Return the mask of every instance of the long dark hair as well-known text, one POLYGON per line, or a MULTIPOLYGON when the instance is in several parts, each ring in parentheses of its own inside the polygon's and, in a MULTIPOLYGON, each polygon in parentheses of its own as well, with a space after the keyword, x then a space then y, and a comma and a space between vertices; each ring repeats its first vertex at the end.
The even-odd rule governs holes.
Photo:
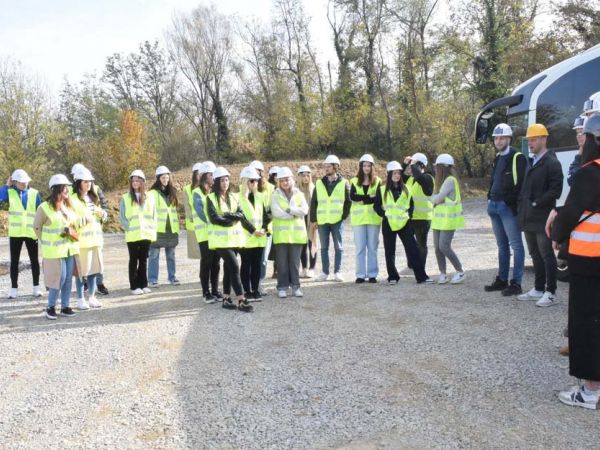
MULTIPOLYGON (((395 182, 392 181, 393 171, 388 171, 387 173, 386 184, 383 197, 382 200, 385 200, 385 198, 388 194, 388 193, 393 187, 395 182)), ((401 192, 402 191, 406 194, 408 194, 408 190, 404 183, 403 179, 402 178, 402 173, 398 182, 399 187, 400 187, 401 192)))
POLYGON ((143 206, 145 202, 146 194, 146 189, 145 180, 144 180, 140 178, 140 185, 139 192, 140 196, 139 197, 139 201, 138 201, 135 190, 133 189, 132 184, 132 178, 130 178, 129 183, 129 191, 132 202, 132 204, 137 203, 141 206, 143 206))
MULTIPOLYGON (((100 204, 99 203, 99 198, 95 191, 94 186, 94 181, 91 181, 90 188, 88 192, 89 199, 96 205, 100 204)), ((74 192, 76 192, 78 198, 83 201, 83 199, 81 191, 81 185, 83 180, 76 180, 75 183, 74 188, 74 192)))
POLYGON ((436 165, 435 172, 435 176, 434 193, 439 193, 442 184, 449 176, 453 176, 457 178, 455 173, 454 166, 439 164, 441 165, 436 165))
MULTIPOLYGON (((220 177, 215 179, 212 188, 212 192, 216 194, 217 198, 222 194, 221 191, 220 182, 222 177, 220 177)), ((228 189, 226 193, 225 191, 226 197, 228 197, 231 190, 232 184, 231 186, 231 181, 230 179, 230 184, 228 189)))
POLYGON ((191 190, 195 189, 197 187, 201 184, 202 176, 205 174, 200 175, 200 172, 196 170, 197 171, 193 171, 191 181, 191 190))
MULTIPOLYGON (((164 187, 164 191, 167 195, 169 205, 177 207, 178 203, 177 196, 177 191, 172 182, 171 176, 169 173, 169 180, 168 184, 164 187)), ((160 181, 160 176, 157 176, 155 181, 150 188, 158 191, 163 191, 163 187, 160 181)))
POLYGON ((274 174, 269 174, 268 181, 268 182, 276 187, 277 187, 277 180, 276 182, 277 173, 272 173, 274 174))
MULTIPOLYGON (((50 193, 48 197, 47 196, 47 201, 56 212, 58 210, 57 206, 59 202, 59 198, 61 195, 65 185, 55 185, 50 188, 50 193)), ((64 203, 67 207, 72 208, 72 206, 69 196, 64 201, 64 203)))
POLYGON ((208 186, 208 178, 209 174, 208 173, 204 173, 200 176, 199 181, 197 187, 199 186, 202 191, 205 195, 209 193, 211 190, 210 186, 208 186))
MULTIPOLYGON (((359 162, 359 167, 357 175, 357 177, 359 185, 363 185, 365 180, 366 175, 364 172, 363 168, 365 161, 361 161, 363 162, 359 162)), ((369 185, 372 186, 376 183, 375 166, 375 165, 368 162, 366 163, 371 164, 371 172, 369 175, 369 185)))
POLYGON ((582 154, 582 164, 585 164, 596 159, 600 158, 600 141, 597 140, 594 135, 590 134, 591 133, 586 133, 586 139, 583 147, 582 154))

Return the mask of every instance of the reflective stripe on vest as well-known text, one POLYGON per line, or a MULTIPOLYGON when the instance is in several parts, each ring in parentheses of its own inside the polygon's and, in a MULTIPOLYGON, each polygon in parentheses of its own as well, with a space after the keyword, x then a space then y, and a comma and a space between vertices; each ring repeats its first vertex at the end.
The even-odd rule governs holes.
MULTIPOLYGON (((245 195, 240 194, 240 206, 247 220, 258 230, 263 229, 263 214, 265 206, 264 203, 264 195, 258 191, 254 195, 254 206, 245 195)), ((249 248, 265 247, 267 243, 267 236, 257 236, 251 235, 248 231, 244 229, 246 240, 244 247, 249 248)))
MULTIPOLYGON (((273 244, 307 244, 307 233, 305 221, 303 217, 295 216, 289 219, 273 218, 273 244)), ((299 191, 292 196, 289 202, 276 191, 273 195, 281 209, 285 211, 291 204, 295 204, 295 207, 300 207, 302 204, 303 193, 299 191)))
POLYGON ((203 192, 199 186, 193 190, 191 194, 192 198, 192 212, 194 232, 198 243, 204 242, 208 241, 209 229, 209 224, 201 220, 197 214, 194 207, 193 202, 193 198, 195 194, 198 194, 202 200, 202 204, 204 213, 204 217, 208 220, 207 203, 207 195, 203 193, 203 192))
MULTIPOLYGON (((414 206, 412 218, 414 220, 427 220, 431 221, 433 216, 433 205, 428 197, 424 193, 421 185, 415 181, 414 177, 411 176, 407 181, 406 184, 412 195, 414 206)), ((428 173, 424 175, 431 177, 428 173)))
MULTIPOLYGON (((88 215, 92 217, 92 221, 87 223, 78 231, 80 248, 84 248, 103 247, 103 233, 102 226, 95 215, 90 213, 88 215)), ((71 196, 71 201, 78 216, 82 218, 85 217, 88 210, 86 203, 80 199, 74 192, 71 196)))
POLYGON ((342 220, 345 197, 346 182, 343 178, 338 182, 332 192, 331 196, 328 195, 327 190, 322 180, 320 178, 316 183, 315 193, 317 196, 317 224, 334 224, 339 222, 342 220))
POLYGON ((156 208, 157 228, 157 232, 164 233, 166 232, 166 228, 167 220, 170 220, 171 232, 177 234, 179 233, 179 222, 176 207, 172 205, 168 205, 163 196, 157 189, 151 190, 151 194, 154 195, 154 200, 156 208))
MULTIPOLYGON (((208 233, 208 241, 210 249, 228 248, 243 248, 245 241, 244 231, 240 221, 236 221, 232 226, 226 227, 211 223, 209 224, 208 233)), ((208 195, 207 200, 211 202, 219 215, 222 215, 227 212, 236 212, 238 209, 238 199, 237 194, 229 193, 230 207, 226 202, 222 202, 214 192, 208 195)))
POLYGON ((193 196, 191 186, 191 184, 187 184, 189 185, 184 186, 183 191, 189 206, 189 210, 191 211, 189 218, 187 213, 186 215, 185 220, 185 226, 187 231, 194 231, 194 226, 193 217, 194 219, 193 196))
POLYGON ((144 240, 156 241, 157 228, 155 214, 154 195, 147 195, 142 208, 137 202, 133 203, 130 194, 127 193, 123 196, 125 209, 125 216, 129 223, 128 229, 125 233, 126 242, 134 242, 144 240))
MULTIPOLYGON (((374 204, 364 204, 360 202, 353 201, 351 207, 351 226, 372 225, 381 225, 382 219, 374 210, 374 204)), ((376 177, 375 182, 368 187, 367 194, 370 198, 376 195, 381 183, 381 178, 376 177)), ((350 180, 358 194, 359 189, 364 188, 358 184, 358 178, 355 177, 350 180)))
POLYGON ((514 156, 513 155, 512 167, 513 183, 516 187, 518 179, 517 168, 517 159, 520 154, 524 157, 526 156, 520 152, 516 152, 514 156))
POLYGON ((46 201, 40 205, 50 223, 42 225, 42 229, 40 242, 42 250, 42 259, 58 259, 67 257, 78 253, 79 246, 77 242, 73 242, 67 238, 63 236, 64 230, 69 224, 62 213, 53 209, 46 201))
POLYGON ((10 188, 8 190, 9 207, 8 212, 8 237, 24 237, 33 239, 37 239, 33 227, 35 216, 38 191, 32 188, 28 188, 28 196, 26 208, 24 208, 20 197, 16 189, 10 188))
MULTIPOLYGON (((600 212, 597 212, 592 215, 592 211, 584 211, 579 220, 581 221, 574 229, 571 233, 569 243, 569 254, 576 256, 595 258, 600 257, 600 212)), ((595 163, 600 166, 600 158, 587 163, 586 165, 595 163)))
POLYGON ((408 189, 402 191, 402 192, 395 201, 392 192, 385 193, 386 186, 382 186, 380 189, 383 207, 385 211, 385 216, 392 231, 398 231, 404 228, 409 219, 409 213, 411 194, 408 189))
POLYGON ((446 197, 443 203, 434 206, 432 223, 431 228, 435 230, 455 230, 464 228, 464 219, 461 200, 460 189, 458 181, 455 176, 450 176, 454 184, 455 200, 453 201, 446 197))

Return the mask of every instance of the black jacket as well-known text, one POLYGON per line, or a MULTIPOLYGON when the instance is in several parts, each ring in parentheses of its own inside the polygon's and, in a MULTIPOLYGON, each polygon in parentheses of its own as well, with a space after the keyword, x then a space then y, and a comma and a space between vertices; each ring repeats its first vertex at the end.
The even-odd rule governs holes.
MULTIPOLYGON (((517 152, 514 148, 510 147, 507 165, 503 173, 502 184, 503 197, 506 204, 512 210, 514 215, 517 215, 517 209, 519 197, 523 184, 525 174, 529 164, 528 159, 524 154, 517 152), (512 170, 513 164, 513 158, 516 158, 517 180, 516 184, 515 184, 512 170)), ((494 173, 500 156, 498 153, 494 160, 492 168, 492 177, 490 181, 490 185, 487 196, 490 200, 492 186, 494 179, 494 173)))
MULTIPOLYGON (((209 219, 212 224, 227 227, 233 226, 236 222, 240 221, 243 228, 252 234, 256 230, 252 223, 247 220, 239 206, 235 212, 227 212, 221 215, 218 211, 209 196, 207 199, 207 210, 209 219)), ((230 206, 230 198, 228 195, 226 199, 228 206, 230 206)))
MULTIPOLYGON (((350 212, 351 205, 350 194, 350 187, 348 181, 339 174, 337 178, 334 182, 330 183, 328 180, 327 176, 323 176, 322 180, 326 188, 328 195, 332 195, 331 194, 339 182, 345 183, 345 198, 343 206, 342 221, 344 221, 348 216, 350 212)), ((310 219, 313 223, 317 222, 317 215, 318 199, 317 190, 316 187, 311 198, 310 211, 310 219)))
POLYGON ((518 215, 519 225, 522 231, 529 232, 544 232, 546 221, 550 212, 556 205, 556 200, 561 196, 563 185, 563 174, 561 165, 553 152, 547 151, 534 167, 532 162, 527 169, 519 198, 518 209, 518 215))

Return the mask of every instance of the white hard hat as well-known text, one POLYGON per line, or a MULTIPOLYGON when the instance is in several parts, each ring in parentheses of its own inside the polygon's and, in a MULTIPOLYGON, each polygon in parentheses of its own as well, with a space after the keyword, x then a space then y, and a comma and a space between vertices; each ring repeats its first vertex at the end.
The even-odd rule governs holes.
POLYGON ((494 137, 512 137, 513 133, 512 129, 508 124, 504 123, 499 123, 494 129, 492 135, 494 137))
POLYGON ((269 171, 269 175, 276 174, 278 173, 279 167, 280 166, 274 166, 270 167, 269 171))
POLYGON ((428 165, 428 159, 426 155, 420 152, 416 152, 411 158, 413 162, 419 162, 426 166, 428 165))
POLYGON ((276 179, 277 177, 278 181, 280 179, 289 177, 293 177, 293 174, 290 168, 288 167, 280 167, 277 173, 276 179))
POLYGON ((335 164, 339 165, 340 163, 340 161, 338 157, 334 155, 328 155, 324 161, 323 164, 335 164))
POLYGON ((397 170, 402 170, 402 168, 401 164, 397 161, 390 161, 386 166, 386 171, 389 172, 397 170))
POLYGON ((584 128, 585 122, 587 118, 586 116, 582 115, 580 116, 578 116, 575 120, 572 128, 573 130, 582 129, 584 128))
POLYGON ((244 167, 240 173, 240 178, 244 178, 252 180, 257 180, 261 178, 257 171, 254 167, 250 166, 246 166, 248 167, 244 167))
POLYGON ((24 169, 16 169, 11 175, 12 180, 15 181, 23 183, 28 183, 32 180, 31 179, 24 169))
POLYGON ((254 168, 256 170, 264 171, 264 166, 262 162, 257 160, 255 160, 251 162, 249 166, 250 167, 254 168))
POLYGON ((55 174, 50 178, 49 183, 49 187, 52 188, 53 186, 60 185, 70 185, 72 184, 66 176, 62 174, 55 174))
POLYGON ((130 174, 129 178, 137 177, 142 178, 145 182, 146 178, 142 170, 138 169, 136 169, 130 174))
POLYGON ((171 173, 169 169, 165 166, 158 166, 155 172, 155 176, 158 177, 164 174, 169 174, 171 173))
POLYGON ((75 180, 89 181, 93 181, 95 180, 90 170, 84 167, 76 172, 73 176, 75 180))
POLYGON ((441 164, 444 165, 454 165, 454 160, 452 156, 448 154, 441 154, 436 158, 435 165, 441 164))
POLYGON ((200 172, 203 166, 203 163, 198 162, 194 164, 192 168, 192 172, 200 172))
POLYGON ((309 166, 307 165, 301 165, 297 170, 297 172, 298 174, 303 173, 307 173, 305 172, 311 173, 311 170, 309 166))
POLYGON ((226 168, 221 166, 215 169, 213 173, 213 178, 217 179, 218 178, 226 176, 228 177, 231 175, 230 174, 226 168))
POLYGON ((205 161, 201 164, 203 164, 203 168, 201 171, 201 172, 206 173, 213 173, 216 169, 216 165, 211 161, 205 161))
POLYGON ((71 171, 71 175, 73 175, 77 172, 86 167, 81 163, 76 163, 72 166, 71 171))
POLYGON ((589 97, 589 99, 584 102, 583 110, 583 114, 588 114, 600 111, 600 91, 593 94, 589 97))
POLYGON ((370 154, 363 154, 359 160, 359 164, 361 162, 367 162, 373 164, 375 164, 374 159, 370 154))
POLYGON ((600 114, 596 113, 589 117, 585 122, 583 130, 583 133, 593 135, 596 139, 597 142, 600 137, 600 114))

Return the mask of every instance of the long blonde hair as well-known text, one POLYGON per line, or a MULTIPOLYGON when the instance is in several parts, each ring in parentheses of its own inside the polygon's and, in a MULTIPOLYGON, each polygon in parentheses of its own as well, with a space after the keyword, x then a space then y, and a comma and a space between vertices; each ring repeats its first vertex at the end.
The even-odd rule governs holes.
POLYGON ((312 175, 311 172, 302 172, 302 173, 298 175, 298 181, 296 186, 297 186, 300 191, 304 194, 308 201, 310 199, 314 190, 315 186, 312 179, 312 175), (303 181, 303 175, 304 173, 308 173, 309 177, 309 181, 306 185, 303 181))

